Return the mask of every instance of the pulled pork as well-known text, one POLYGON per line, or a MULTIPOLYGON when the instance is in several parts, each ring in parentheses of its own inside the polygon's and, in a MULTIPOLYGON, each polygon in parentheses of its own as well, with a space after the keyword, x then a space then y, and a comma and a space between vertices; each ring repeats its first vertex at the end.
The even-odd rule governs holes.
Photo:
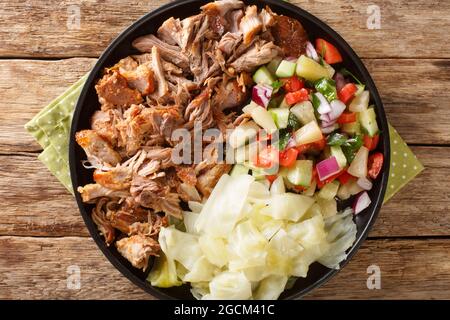
MULTIPOLYGON (((221 175, 229 172, 231 165, 219 162, 216 148, 208 148, 212 152, 204 154, 201 163, 175 165, 171 155, 179 145, 172 138, 173 131, 179 128, 193 130, 195 122, 201 122, 202 129, 217 128, 223 133, 238 124, 248 121, 248 115, 236 116, 249 98, 249 88, 253 83, 251 75, 258 67, 269 62, 277 56, 297 56, 304 51, 307 36, 300 23, 294 19, 274 14, 268 7, 259 11, 257 6, 246 6, 240 0, 222 0, 209 3, 201 7, 201 13, 183 19, 169 18, 161 25, 155 34, 145 35, 134 40, 132 44, 140 53, 122 59, 116 64, 106 70, 95 86, 101 109, 95 112, 91 120, 91 129, 79 131, 76 135, 76 141, 84 150, 93 170, 93 183, 77 188, 83 201, 95 204, 91 216, 108 245, 115 243, 117 249, 134 267, 146 270, 151 256, 157 256, 160 249, 157 241, 160 228, 168 225, 168 216, 182 219, 182 203, 189 201, 201 201, 210 195, 221 175)), ((203 141, 203 145, 210 147, 212 141, 203 141)))

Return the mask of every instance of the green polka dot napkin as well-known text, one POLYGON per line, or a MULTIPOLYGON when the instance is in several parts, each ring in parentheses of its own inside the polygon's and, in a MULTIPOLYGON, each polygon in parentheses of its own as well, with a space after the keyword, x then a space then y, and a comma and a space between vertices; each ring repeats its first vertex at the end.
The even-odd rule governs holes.
POLYGON ((390 176, 389 176, 387 189, 385 194, 384 203, 385 203, 411 180, 421 172, 424 168, 423 166, 395 129, 389 124, 390 141, 391 147, 391 153, 390 176))
POLYGON ((62 184, 73 194, 69 168, 68 153, 70 126, 75 105, 88 75, 85 75, 62 94, 43 109, 30 121, 25 125, 25 129, 32 135, 43 148, 43 152, 37 158, 44 163, 53 175, 55 175, 62 184))
MULTIPOLYGON (((39 155, 38 159, 46 165, 52 174, 56 176, 61 183, 73 194, 69 170, 68 155, 69 138, 70 128, 74 107, 84 85, 87 75, 85 75, 60 96, 43 109, 30 121, 25 126, 26 130, 34 137, 43 148, 43 152, 39 155)), ((391 144, 391 164, 389 180, 384 202, 387 201, 418 174, 425 168, 422 165, 394 128, 389 125, 391 144)))

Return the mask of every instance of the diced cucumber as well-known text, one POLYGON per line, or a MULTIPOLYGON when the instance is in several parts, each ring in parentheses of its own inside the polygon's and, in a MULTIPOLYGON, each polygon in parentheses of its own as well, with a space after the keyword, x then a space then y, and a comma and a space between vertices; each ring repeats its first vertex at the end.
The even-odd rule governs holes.
POLYGON ((275 95, 277 96, 272 96, 272 97, 268 105, 268 109, 278 108, 280 106, 284 99, 284 95, 275 95))
POLYGON ((322 188, 318 194, 318 198, 319 197, 326 200, 333 200, 336 195, 338 191, 339 187, 339 183, 338 181, 334 181, 327 184, 322 188))
MULTIPOLYGON (((228 140, 231 147, 236 148, 237 148, 243 145, 248 141, 255 137, 260 129, 258 125, 254 122, 253 121, 249 121, 236 127, 230 135, 228 140)), ((261 107, 257 106, 259 107, 257 108, 263 108, 261 107)))
POLYGON ((346 200, 350 198, 349 186, 350 182, 343 184, 339 187, 339 189, 337 193, 337 197, 341 200, 346 200))
POLYGON ((274 59, 269 63, 268 63, 266 67, 270 72, 271 74, 275 75, 276 72, 282 60, 282 59, 278 57, 274 59))
POLYGON ((279 108, 288 108, 289 110, 290 106, 287 102, 285 98, 284 97, 279 106, 279 108))
POLYGON ((248 162, 243 163, 243 165, 252 171, 252 176, 253 176, 258 180, 263 179, 268 175, 272 175, 277 174, 277 166, 275 166, 272 168, 262 168, 255 166, 252 162, 248 161, 248 162))
POLYGON ((357 96, 361 94, 365 89, 365 85, 361 84, 357 84, 356 86, 357 88, 357 92, 356 90, 355 96, 357 96))
POLYGON ((331 156, 334 156, 336 159, 339 165, 339 167, 343 169, 347 164, 347 160, 340 146, 338 145, 334 146, 331 146, 330 149, 331 156))
POLYGON ((352 135, 360 134, 361 133, 359 121, 354 121, 356 122, 342 124, 341 126, 341 130, 345 133, 352 135))
POLYGON ((252 100, 249 104, 242 108, 243 113, 245 113, 251 115, 251 111, 256 108, 260 106, 253 101, 252 100))
MULTIPOLYGON (((337 93, 335 81, 331 79, 326 78, 322 78, 315 83, 315 86, 316 90, 320 93, 330 102, 337 99, 338 98, 337 93)), ((315 96, 317 97, 316 93, 315 96)))
POLYGON ((277 69, 275 75, 280 78, 285 78, 292 77, 295 73, 296 68, 296 64, 295 62, 291 62, 286 60, 282 60, 277 69))
POLYGON ((278 129, 283 129, 287 127, 288 126, 289 110, 290 109, 284 108, 277 108, 273 109, 270 109, 269 112, 274 120, 276 125, 278 129))
POLYGON ((315 117, 314 110, 312 103, 309 101, 305 101, 297 104, 293 106, 290 110, 298 119, 302 125, 306 125, 308 123, 312 121, 317 121, 315 117))
POLYGON ((311 183, 312 178, 313 162, 310 160, 297 160, 294 166, 287 171, 287 177, 288 181, 297 186, 309 187, 311 183))
POLYGON ((255 83, 259 84, 263 84, 271 86, 276 80, 267 68, 268 67, 262 66, 257 70, 253 76, 253 79, 255 83))
POLYGON ((335 69, 330 65, 324 61, 323 64, 323 66, 327 69, 329 77, 329 78, 333 78, 333 77, 335 73, 335 69))
POLYGON ((308 188, 308 189, 301 193, 304 195, 309 196, 311 196, 312 197, 315 193, 317 185, 317 181, 314 179, 311 184, 308 188))
POLYGON ((270 193, 273 195, 280 194, 284 194, 286 191, 284 182, 284 178, 282 176, 278 176, 273 182, 270 188, 270 193))
POLYGON ((230 176, 234 177, 236 176, 243 175, 247 175, 249 171, 249 168, 243 165, 239 164, 235 164, 232 169, 230 173, 230 176))
POLYGON ((364 178, 367 176, 367 175, 368 168, 367 170, 369 151, 365 146, 361 146, 347 170, 348 173, 355 177, 364 178))
POLYGON ((269 133, 274 133, 277 129, 277 127, 272 117, 266 109, 262 107, 257 107, 259 108, 254 108, 251 112, 251 116, 256 123, 269 133))
POLYGON ((360 94, 355 96, 349 106, 349 110, 352 112, 360 112, 367 109, 369 105, 370 96, 370 92, 368 91, 364 91, 360 94))
POLYGON ((372 107, 368 109, 363 111, 359 113, 359 123, 360 121, 362 127, 367 133, 370 137, 372 137, 378 133, 379 129, 377 124, 375 111, 372 107))
POLYGON ((305 125, 294 133, 294 137, 296 141, 297 145, 307 144, 321 140, 323 137, 321 130, 317 123, 318 122, 312 121, 305 125))
POLYGON ((315 81, 321 78, 329 77, 329 71, 314 60, 309 58, 303 55, 298 59, 297 64, 296 73, 298 76, 310 81, 315 81))
POLYGON ((322 215, 324 219, 332 217, 336 215, 337 213, 337 203, 335 199, 327 200, 317 197, 317 203, 320 207, 322 215))

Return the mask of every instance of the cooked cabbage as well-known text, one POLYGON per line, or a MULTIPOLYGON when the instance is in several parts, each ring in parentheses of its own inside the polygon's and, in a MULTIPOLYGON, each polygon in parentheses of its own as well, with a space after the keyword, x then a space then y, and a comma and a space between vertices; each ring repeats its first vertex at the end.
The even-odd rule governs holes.
POLYGON ((272 217, 276 219, 282 219, 296 222, 303 216, 310 207, 314 204, 315 200, 312 198, 307 196, 291 193, 286 193, 282 194, 276 194, 271 196, 269 200, 269 205, 261 209, 261 213, 272 217))
POLYGON ((247 175, 240 175, 233 177, 224 174, 219 180, 216 186, 208 199, 202 209, 196 223, 196 228, 197 232, 201 232, 212 235, 216 237, 225 237, 230 234, 235 226, 236 222, 240 219, 242 211, 248 195, 251 183, 254 181, 254 177, 247 175))
POLYGON ((259 285, 253 297, 258 300, 276 300, 279 296, 284 290, 288 280, 288 276, 271 275, 262 280, 259 285))
POLYGON ((227 245, 225 239, 218 238, 205 234, 199 237, 199 243, 200 247, 206 258, 209 262, 221 268, 227 264, 229 260, 229 255, 227 245))
POLYGON ((317 261, 330 268, 338 268, 341 261, 346 258, 346 252, 356 239, 356 227, 351 209, 337 213, 335 199, 325 200, 314 196, 286 193, 282 179, 277 179, 270 187, 247 174, 231 176, 227 175, 222 176, 209 198, 204 204, 197 202, 189 202, 190 211, 183 212, 185 232, 179 230, 172 226, 160 229, 159 240, 163 254, 158 258, 149 278, 152 284, 161 287, 177 286, 184 282, 190 282, 192 295, 198 299, 277 299, 285 289, 288 282, 292 286, 292 279, 307 276, 310 265, 317 261))
POLYGON ((250 299, 252 296, 252 290, 250 281, 248 280, 242 272, 223 272, 215 277, 209 284, 210 293, 204 296, 203 299, 208 300, 241 300, 250 299))
POLYGON ((154 265, 149 275, 147 280, 154 286, 162 288, 167 288, 175 286, 179 286, 182 285, 182 281, 178 278, 175 265, 173 260, 169 262, 165 255, 161 254, 156 260, 154 265))
POLYGON ((327 237, 327 241, 330 245, 327 251, 318 261, 323 265, 329 268, 338 269, 341 262, 347 258, 346 252, 353 244, 356 239, 357 229, 356 225, 353 220, 353 209, 346 209, 345 211, 325 220, 325 228, 328 234, 327 237))

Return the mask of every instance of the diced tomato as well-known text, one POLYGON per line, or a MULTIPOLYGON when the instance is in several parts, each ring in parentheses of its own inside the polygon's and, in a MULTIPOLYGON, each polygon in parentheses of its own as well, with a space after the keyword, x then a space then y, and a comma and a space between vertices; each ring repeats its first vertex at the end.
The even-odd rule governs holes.
POLYGON ((372 179, 376 179, 378 176, 383 166, 384 158, 383 154, 378 152, 369 156, 368 163, 368 174, 372 179))
POLYGON ((307 189, 306 187, 298 185, 299 186, 293 186, 293 187, 296 191, 301 192, 306 191, 307 189))
POLYGON ((355 84, 351 83, 348 83, 340 90, 338 94, 339 100, 340 100, 345 104, 347 104, 354 96, 358 89, 355 84))
POLYGON ((332 64, 339 63, 343 61, 342 57, 337 48, 330 43, 323 39, 317 37, 316 42, 316 50, 319 54, 323 55, 324 60, 329 64, 332 64))
POLYGON ((262 168, 270 168, 277 164, 279 160, 279 153, 277 149, 270 146, 268 146, 262 150, 257 154, 255 158, 256 158, 254 162, 255 166, 262 168))
POLYGON ((364 140, 364 146, 371 151, 375 150, 379 142, 379 134, 377 134, 372 137, 371 137, 368 135, 364 135, 363 142, 364 140))
POLYGON ((290 167, 295 164, 295 162, 297 158, 299 152, 298 151, 296 148, 290 148, 280 153, 279 162, 280 160, 280 165, 284 167, 290 167))
POLYGON ((271 185, 277 178, 277 175, 266 175, 266 179, 270 182, 271 185))
POLYGON ((304 89, 304 81, 300 80, 297 76, 293 76, 290 78, 286 78, 281 80, 284 84, 284 89, 288 92, 295 92, 301 90, 303 87, 304 89))
POLYGON ((325 148, 326 144, 326 140, 324 136, 321 140, 307 144, 300 145, 296 147, 296 148, 300 155, 301 154, 306 153, 312 151, 317 152, 321 151, 325 148))
MULTIPOLYGON (((316 178, 318 188, 320 189, 327 184, 332 182, 341 176, 346 171, 342 170, 335 174, 336 175, 331 176, 323 181, 319 180, 321 179, 316 178)), ((315 171, 317 171, 315 167, 314 170, 315 171)), ((317 176, 318 177, 318 173, 317 176)))
POLYGON ((287 93, 285 97, 286 101, 289 105, 293 105, 300 102, 307 101, 309 100, 309 91, 304 88, 301 89, 297 91, 287 93))
POLYGON ((343 185, 348 183, 348 182, 354 178, 354 177, 347 172, 348 171, 343 171, 342 174, 337 177, 337 178, 342 185, 343 183, 343 185))
POLYGON ((343 124, 356 122, 357 118, 357 116, 355 112, 347 113, 349 112, 343 112, 340 117, 337 119, 337 123, 339 124, 343 124))

